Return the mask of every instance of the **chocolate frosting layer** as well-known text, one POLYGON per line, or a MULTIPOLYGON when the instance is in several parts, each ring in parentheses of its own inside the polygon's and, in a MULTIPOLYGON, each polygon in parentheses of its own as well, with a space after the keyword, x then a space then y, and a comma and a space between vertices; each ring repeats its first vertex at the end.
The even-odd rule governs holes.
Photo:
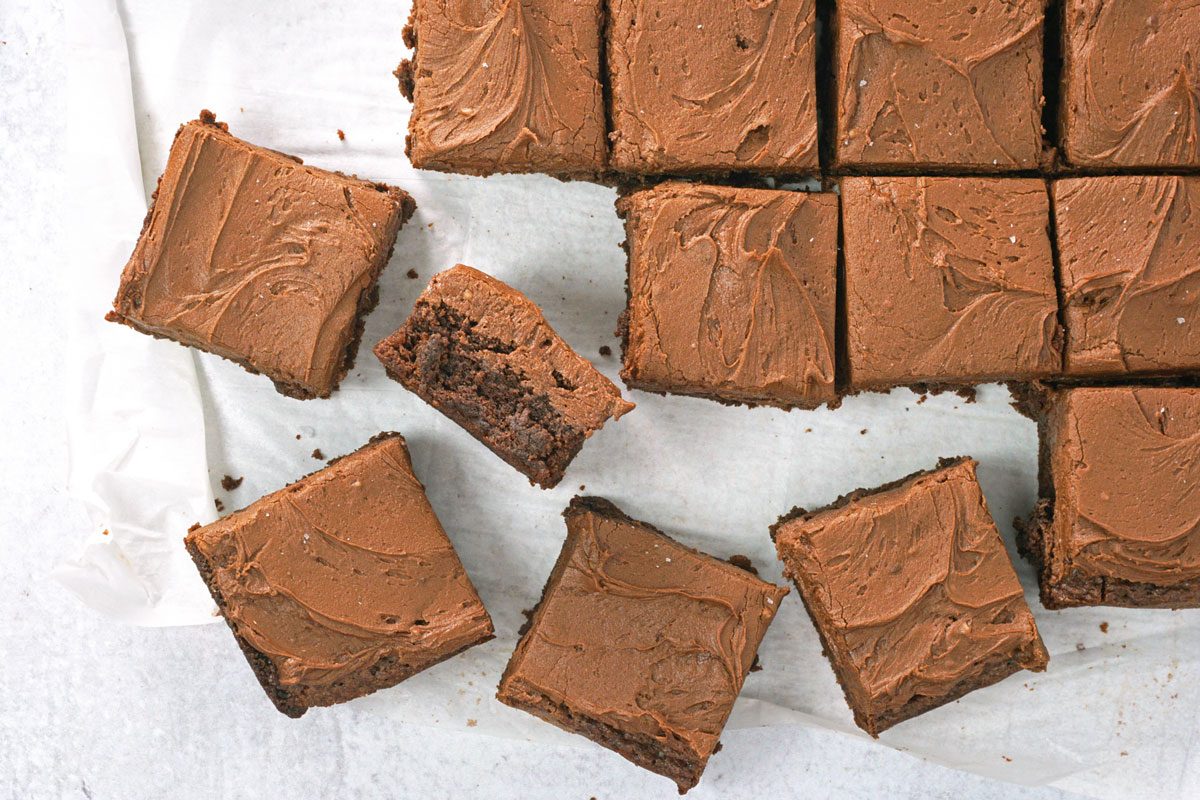
MULTIPOLYGON (((1059 394, 1050 418, 1051 462, 1055 498, 1049 555, 1050 578, 1054 583, 1069 577, 1092 577, 1165 586, 1200 580, 1200 389, 1144 388, 1077 388, 1059 394)), ((1197 582, 1193 605, 1200 605, 1200 586, 1197 582)))
POLYGON ((1200 5, 1176 0, 1068 0, 1064 32, 1063 98, 1061 112, 1063 149, 1068 162, 1079 166, 1162 167, 1200 167, 1200 5))
POLYGON ((1049 233, 1049 203, 1045 182, 1035 179, 958 178, 848 178, 841 181, 850 385, 858 389, 918 384, 960 385, 990 381, 1051 376, 1061 371, 1061 335, 1049 233))
POLYGON ((1192 373, 1200 369, 1200 257, 1200 177, 1138 177, 1075 178, 1054 182, 1053 191, 1067 333, 1066 372, 1075 376, 1096 376, 1134 373, 1153 374, 1192 373))
POLYGON ((485 175, 495 172, 543 172, 562 176, 591 177, 603 171, 606 162, 605 117, 600 80, 602 0, 415 0, 407 34, 414 49, 413 63, 400 65, 401 82, 408 85, 414 106, 409 125, 408 155, 415 167, 485 175))
POLYGON ((609 0, 608 67, 611 78, 612 162, 617 170, 633 173, 688 173, 730 170, 799 174, 817 170, 817 125, 815 93, 815 0, 763 0, 692 4, 645 0, 609 0))
POLYGON ((762 581, 746 571, 686 547, 645 524, 630 519, 605 500, 576 497, 566 511, 568 538, 540 603, 501 680, 499 698, 515 704, 544 699, 568 709, 572 719, 593 719, 627 735, 652 739, 668 750, 685 753, 703 764, 714 749, 763 636, 788 590, 762 581))
POLYGON ((838 208, 836 195, 667 183, 618 200, 618 210, 626 217, 629 254, 629 301, 623 377, 630 386, 651 390, 709 396, 732 401, 792 407, 813 407, 835 400, 834 371, 838 208))
POLYGON ((372 303, 377 277, 387 260, 399 227, 415 208, 410 197, 401 191, 302 165, 299 160, 237 140, 210 116, 183 126, 177 134, 145 228, 124 271, 111 318, 146 332, 221 355, 271 378, 283 392, 300 397, 327 397, 348 368, 358 317, 372 303))
POLYGON ((326 468, 215 523, 193 530, 187 537, 189 548, 204 558, 211 572, 210 586, 235 634, 269 659, 281 687, 326 686, 345 681, 391 658, 420 669, 492 634, 492 623, 413 472, 403 438, 392 435, 379 439, 326 468))
POLYGON ((1037 168, 1042 146, 1042 56, 1045 0, 967 3, 956 0, 839 0, 836 15, 836 77, 837 109, 836 162, 841 166, 872 165, 969 167, 984 170, 1037 168))
POLYGON ((795 579, 819 628, 838 677, 857 715, 865 710, 869 717, 858 721, 874 733, 872 717, 885 717, 908 703, 957 697, 998 662, 1013 661, 1021 667, 1040 671, 1049 660, 1018 580, 975 477, 975 462, 962 458, 938 470, 922 473, 876 492, 856 493, 827 509, 785 518, 774 529, 775 541, 789 577, 795 579))
POLYGON ((435 275, 418 302, 445 306, 470 323, 472 334, 501 344, 490 351, 474 354, 479 361, 498 372, 509 370, 521 376, 522 385, 532 394, 544 395, 568 423, 589 435, 611 418, 617 419, 634 408, 634 404, 623 399, 617 386, 574 350, 551 327, 538 307, 524 295, 501 281, 471 267, 460 264, 435 275))

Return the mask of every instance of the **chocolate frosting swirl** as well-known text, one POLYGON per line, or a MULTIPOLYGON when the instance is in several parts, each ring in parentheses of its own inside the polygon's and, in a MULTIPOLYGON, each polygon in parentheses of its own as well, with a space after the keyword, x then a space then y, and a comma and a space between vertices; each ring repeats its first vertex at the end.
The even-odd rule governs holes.
POLYGON ((1042 146, 1042 52, 1045 0, 1018 0, 1004 3, 913 0, 838 0, 836 35, 837 105, 836 161, 840 164, 966 166, 988 170, 1036 168, 1042 146))
POLYGON ((1200 389, 1111 387, 1073 389, 1061 395, 1050 420, 1051 460, 1055 497, 1049 572, 1053 582, 1061 580, 1069 574, 1167 586, 1200 579, 1200 389))
POLYGON ((1193 372, 1200 367, 1200 259, 1200 177, 1130 176, 1070 179, 1055 182, 1053 190, 1067 332, 1066 372, 1077 377, 1134 373, 1157 374, 1193 372))
POLYGON ((654 390, 718 396, 725 399, 782 406, 814 407, 834 400, 834 325, 836 296, 837 200, 836 195, 706 186, 672 182, 627 196, 617 203, 626 219, 630 253, 629 302, 623 378, 632 386, 654 390))
POLYGON ((696 172, 725 170, 802 173, 817 169, 817 126, 815 92, 815 0, 770 0, 691 4, 644 0, 615 0, 609 3, 608 64, 612 84, 613 164, 619 170, 635 173, 696 172))
POLYGON ((330 686, 389 658, 416 665, 452 653, 491 634, 492 624, 413 471, 403 439, 391 434, 308 477, 210 525, 193 530, 187 537, 189 548, 202 556, 210 571, 210 584, 234 633, 270 660, 281 686, 330 686))
POLYGON ((1200 167, 1200 5, 1174 0, 1071 0, 1066 5, 1064 61, 1064 95, 1061 108, 1063 150, 1069 163, 1082 166, 1161 167, 1200 167))

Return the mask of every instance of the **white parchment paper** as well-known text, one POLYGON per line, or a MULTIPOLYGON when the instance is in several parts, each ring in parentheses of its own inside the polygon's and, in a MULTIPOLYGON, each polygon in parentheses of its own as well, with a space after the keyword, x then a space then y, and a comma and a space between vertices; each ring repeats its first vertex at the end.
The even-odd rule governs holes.
MULTIPOLYGON (((565 534, 560 512, 581 485, 708 553, 748 555, 768 579, 781 580, 766 528, 792 505, 818 506, 855 487, 877 485, 957 453, 976 456, 989 505, 1011 545, 1011 518, 1029 512, 1037 492, 1035 426, 1012 411, 1005 389, 985 386, 975 404, 944 395, 921 403, 909 391, 849 398, 838 411, 792 412, 730 408, 701 400, 631 393, 639 408, 592 438, 555 491, 538 490, 459 428, 386 377, 368 348, 402 322, 430 275, 459 261, 481 268, 527 293, 571 344, 616 380, 618 358, 598 355, 602 344, 620 352, 612 332, 624 302, 623 232, 608 188, 535 176, 476 178, 416 172, 402 154, 408 110, 390 73, 404 53, 400 38, 407 2, 296 0, 285 5, 241 0, 77 0, 69 6, 74 244, 68 326, 71 364, 70 488, 87 506, 94 524, 77 557, 56 576, 86 604, 123 621, 144 625, 182 625, 213 621, 213 605, 180 544, 188 525, 215 518, 214 496, 234 510, 320 466, 314 450, 329 458, 352 451, 379 430, 400 430, 408 438, 418 473, 497 625, 498 639, 357 704, 408 722, 461 727, 469 717, 481 733, 584 744, 493 700, 494 689, 526 610, 534 605, 565 534), (235 134, 315 164, 397 184, 417 197, 418 213, 402 232, 354 369, 332 400, 303 402, 277 395, 268 381, 228 363, 103 322, 176 128, 203 108, 215 110, 235 134), (225 474, 245 479, 236 491, 219 488, 225 474)), ((1022 673, 888 732, 880 742, 947 765, 1020 783, 1053 785, 1098 797, 1195 796, 1200 792, 1200 611, 1042 610, 1028 565, 1017 563, 1052 659, 1047 674, 1022 673)), ((799 723, 859 735, 800 602, 787 598, 760 651, 764 670, 750 675, 730 723, 732 727, 799 723)))

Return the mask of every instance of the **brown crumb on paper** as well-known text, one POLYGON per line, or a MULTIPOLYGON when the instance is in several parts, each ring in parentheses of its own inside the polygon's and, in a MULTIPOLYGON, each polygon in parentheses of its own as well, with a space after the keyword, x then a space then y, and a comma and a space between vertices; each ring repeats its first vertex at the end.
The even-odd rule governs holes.
POLYGON ((604 345, 599 348, 599 354, 603 357, 608 357, 612 355, 611 347, 604 345))
POLYGON ((346 134, 342 129, 338 129, 337 132, 338 139, 341 141, 346 141, 346 134))
POLYGON ((222 513, 224 510, 224 505, 222 501, 218 498, 214 498, 214 502, 215 508, 218 513, 222 513))
POLYGON ((470 717, 467 721, 467 727, 476 727, 478 723, 476 719, 470 719, 470 717))
POLYGON ((224 491, 229 492, 233 491, 240 487, 244 480, 244 476, 236 478, 236 479, 227 474, 221 479, 221 486, 224 491))
POLYGON ((406 273, 406 277, 414 280, 418 278, 419 276, 418 272, 414 269, 409 269, 406 273))
POLYGON ((317 460, 325 460, 325 456, 322 451, 318 447, 311 452, 311 457, 317 460))
POLYGON ((1109 629, 1109 623, 1106 621, 1104 621, 1099 624, 1099 628, 1101 632, 1106 634, 1109 629))
POLYGON ((754 575, 758 575, 758 571, 753 565, 751 560, 748 556, 741 554, 730 555, 727 560, 730 564, 754 575))

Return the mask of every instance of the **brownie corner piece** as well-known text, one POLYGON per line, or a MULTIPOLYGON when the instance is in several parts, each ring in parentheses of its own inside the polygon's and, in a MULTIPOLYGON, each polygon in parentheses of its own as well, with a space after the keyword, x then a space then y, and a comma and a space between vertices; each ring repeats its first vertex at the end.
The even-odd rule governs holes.
POLYGON ((606 40, 613 169, 632 175, 674 174, 679 175, 725 174, 731 172, 787 176, 809 175, 818 171, 815 50, 816 46, 816 0, 770 0, 760 3, 656 3, 650 6, 635 0, 609 0, 606 40))
POLYGON ((885 390, 897 386, 962 387, 996 381, 1034 381, 1062 374, 1062 341, 1053 254, 1049 233, 1050 203, 1046 182, 1037 178, 965 177, 848 177, 841 180, 844 299, 848 382, 851 390, 885 390))
POLYGON ((1105 0, 1065 0, 1062 37, 1062 99, 1059 110, 1061 150, 1070 166, 1089 169, 1190 170, 1200 169, 1200 104, 1196 100, 1196 88, 1200 83, 1200 7, 1191 3, 1158 0, 1136 3, 1109 2, 1105 0))
POLYGON ((630 388, 703 397, 723 402, 797 409, 836 403, 835 368, 838 208, 834 193, 813 193, 668 182, 623 196, 617 207, 626 220, 626 248, 628 252, 628 305, 622 318, 623 378, 630 388))
POLYGON ((672 779, 682 794, 698 783, 754 659, 757 649, 787 590, 762 581, 744 569, 685 547, 649 525, 632 519, 606 499, 576 496, 566 511, 567 539, 530 621, 499 683, 497 699, 612 750, 641 767, 672 779))
POLYGON ((390 376, 450 418, 534 483, 546 489, 556 486, 585 441, 610 419, 618 419, 635 406, 623 399, 618 388, 572 348, 553 330, 536 305, 519 292, 496 279, 470 267, 459 265, 435 275, 416 303, 413 312, 402 327, 376 345, 375 353, 390 376))
POLYGON ((977 482, 974 460, 958 457, 876 489, 858 490, 815 512, 796 510, 780 519, 772 531, 787 576, 793 580, 814 623, 857 724, 874 737, 894 725, 994 683, 1022 669, 1042 671, 1050 659, 1012 565, 977 482))
POLYGON ((1195 523, 1200 509, 1200 461, 1194 443, 1200 439, 1200 389, 1180 387, 1106 386, 1047 389, 1039 404, 1040 498, 1032 518, 1023 524, 1019 542, 1024 556, 1037 568, 1043 606, 1053 609, 1083 606, 1106 606, 1156 608, 1200 608, 1200 527, 1195 523))
POLYGON ((886 169, 913 173, 954 172, 997 173, 1038 169, 1043 159, 1043 47, 1046 0, 1017 0, 1001 3, 920 4, 905 0, 838 0, 833 21, 834 162, 837 169, 846 172, 886 169))
POLYGON ((414 473, 405 442, 399 434, 382 434, 354 453, 208 526, 193 526, 184 542, 220 611, 268 697, 283 714, 299 718, 308 708, 339 703, 391 686, 470 647, 493 638, 493 624, 414 473))
POLYGON ((388 261, 399 229, 415 210, 414 199, 400 189, 306 166, 299 160, 237 139, 208 111, 179 128, 133 255, 124 269, 109 318, 141 332, 219 355, 270 379, 281 393, 300 399, 328 397, 351 368, 366 315, 378 301, 378 277, 388 261))
POLYGON ((606 120, 600 78, 603 0, 528 0, 477 5, 468 12, 442 0, 415 0, 405 36, 414 51, 408 66, 398 71, 401 87, 412 100, 407 149, 411 162, 418 168, 478 175, 540 172, 563 178, 593 179, 605 173, 607 158, 606 120))

